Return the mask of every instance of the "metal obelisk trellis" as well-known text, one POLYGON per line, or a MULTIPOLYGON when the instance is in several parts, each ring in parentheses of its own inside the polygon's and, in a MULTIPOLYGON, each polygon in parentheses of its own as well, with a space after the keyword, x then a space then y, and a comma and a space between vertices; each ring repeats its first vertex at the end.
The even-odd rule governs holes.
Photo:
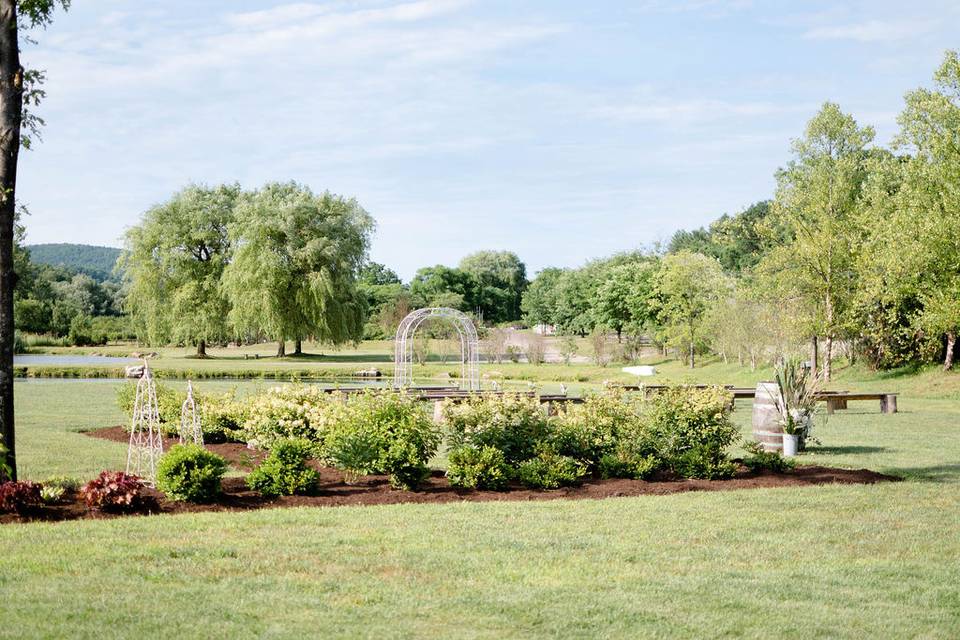
POLYGON ((143 373, 137 384, 127 458, 126 473, 140 476, 147 485, 154 485, 156 478, 156 465, 163 452, 158 403, 155 384, 148 363, 144 361, 143 373))
POLYGON ((181 444, 186 443, 191 443, 203 445, 203 438, 200 418, 193 395, 192 381, 188 381, 186 399, 181 408, 181 412, 179 428, 179 440, 181 444))
POLYGON ((416 310, 405 317, 399 325, 395 338, 394 387, 400 388, 413 385, 413 338, 420 325, 429 318, 441 318, 452 321, 460 339, 461 363, 461 387, 471 391, 480 389, 479 376, 479 341, 475 326, 467 315, 455 309, 443 307, 434 307, 416 310))

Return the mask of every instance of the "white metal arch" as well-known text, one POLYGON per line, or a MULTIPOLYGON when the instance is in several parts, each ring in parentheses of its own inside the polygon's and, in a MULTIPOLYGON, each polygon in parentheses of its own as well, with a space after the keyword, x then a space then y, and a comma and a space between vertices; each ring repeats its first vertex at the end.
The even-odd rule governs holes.
POLYGON ((479 341, 475 326, 469 316, 456 309, 444 307, 433 307, 413 311, 404 318, 398 327, 395 338, 394 387, 399 388, 413 384, 412 366, 413 362, 413 345, 415 333, 426 320, 432 318, 443 318, 452 322, 459 336, 461 351, 461 387, 470 390, 479 390, 479 341))

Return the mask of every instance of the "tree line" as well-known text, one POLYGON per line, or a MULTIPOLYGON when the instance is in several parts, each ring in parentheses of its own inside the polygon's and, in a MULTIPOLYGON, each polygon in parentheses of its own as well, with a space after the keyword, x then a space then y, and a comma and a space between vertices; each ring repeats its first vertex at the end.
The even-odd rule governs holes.
POLYGON ((684 351, 692 365, 695 353, 709 351, 754 365, 809 343, 815 359, 822 355, 822 373, 828 379, 838 348, 851 360, 861 357, 879 369, 935 361, 952 368, 960 325, 960 67, 957 53, 948 50, 929 87, 909 92, 898 120, 899 131, 889 149, 874 145, 874 129, 859 124, 835 104, 826 102, 792 146, 792 160, 776 172, 777 188, 772 200, 759 202, 732 216, 723 216, 705 229, 676 232, 665 252, 625 255, 591 262, 579 269, 543 269, 531 283, 522 302, 527 321, 557 325, 562 331, 583 333, 603 328, 633 336, 647 334, 684 351))

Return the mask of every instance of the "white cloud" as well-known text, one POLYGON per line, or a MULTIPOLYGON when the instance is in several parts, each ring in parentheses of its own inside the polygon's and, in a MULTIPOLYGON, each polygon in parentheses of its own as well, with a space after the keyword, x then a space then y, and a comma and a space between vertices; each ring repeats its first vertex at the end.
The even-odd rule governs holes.
POLYGON ((804 37, 810 39, 841 40, 851 40, 864 43, 879 42, 888 42, 912 39, 928 34, 937 28, 937 22, 930 20, 900 20, 894 21, 870 20, 865 22, 835 26, 821 26, 812 28, 804 33, 804 37))

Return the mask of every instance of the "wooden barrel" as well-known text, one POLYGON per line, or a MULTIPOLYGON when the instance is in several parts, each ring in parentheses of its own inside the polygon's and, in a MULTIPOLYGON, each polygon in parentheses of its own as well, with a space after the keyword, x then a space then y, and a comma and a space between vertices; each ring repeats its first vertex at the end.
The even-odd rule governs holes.
POLYGON ((756 387, 752 416, 752 427, 755 440, 759 442, 766 451, 782 451, 782 428, 780 424, 776 401, 779 397, 779 388, 775 382, 759 382, 756 387))

